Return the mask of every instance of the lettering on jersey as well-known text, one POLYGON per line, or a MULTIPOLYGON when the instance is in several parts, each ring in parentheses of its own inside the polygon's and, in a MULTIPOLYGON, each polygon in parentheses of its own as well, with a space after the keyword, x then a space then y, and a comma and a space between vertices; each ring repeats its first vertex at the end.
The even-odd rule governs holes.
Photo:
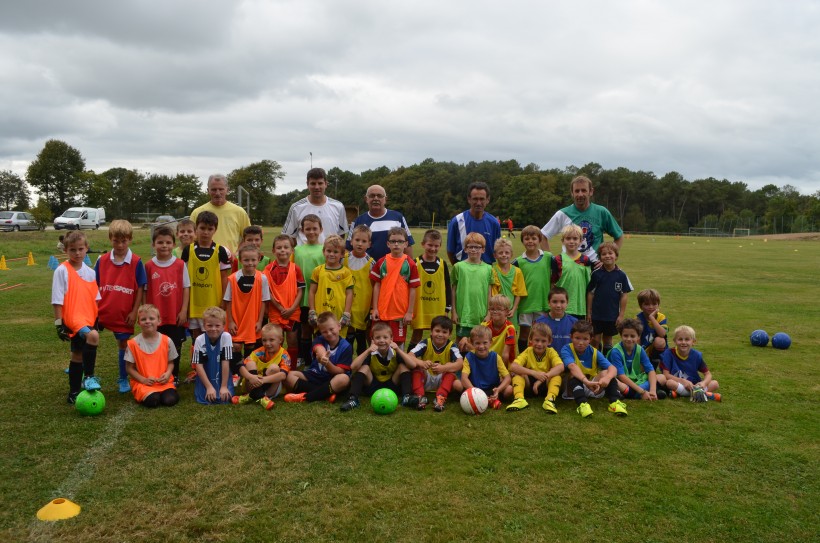
POLYGON ((119 292, 127 295, 131 295, 134 293, 134 289, 128 288, 118 285, 106 285, 101 288, 102 291, 107 292, 112 292, 110 291, 119 292))
POLYGON ((173 291, 178 288, 176 282, 171 283, 166 281, 160 284, 159 290, 159 294, 164 297, 168 297, 172 295, 173 291))

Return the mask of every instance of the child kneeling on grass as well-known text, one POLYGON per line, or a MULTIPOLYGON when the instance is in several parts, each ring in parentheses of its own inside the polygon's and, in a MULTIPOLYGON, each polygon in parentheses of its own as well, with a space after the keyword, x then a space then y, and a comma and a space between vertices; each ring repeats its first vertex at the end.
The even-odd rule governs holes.
POLYGON ((552 333, 548 325, 537 321, 530 327, 529 347, 515 359, 509 369, 513 373, 512 382, 513 393, 515 397, 514 401, 507 407, 507 411, 516 411, 529 407, 524 395, 530 395, 536 397, 545 397, 542 407, 548 414, 557 414, 555 402, 560 390, 561 380, 561 375, 564 370, 564 366, 558 354, 550 346, 552 339, 552 333))
POLYGON ((719 383, 713 379, 711 373, 704 360, 701 352, 692 348, 696 341, 696 336, 693 327, 682 325, 676 328, 673 335, 674 349, 668 349, 661 354, 660 368, 666 381, 666 386, 671 392, 672 399, 681 396, 691 396, 696 389, 702 389, 707 398, 720 401, 720 395, 715 393, 719 387, 719 383), (703 373, 703 377, 701 379, 699 373, 703 373))
POLYGON ((479 388, 485 392, 489 401, 488 406, 493 409, 501 409, 501 397, 509 397, 512 393, 510 385, 511 380, 509 372, 500 356, 495 352, 490 350, 491 338, 491 329, 485 326, 477 325, 470 332, 470 341, 473 347, 473 351, 467 353, 462 371, 461 379, 464 390, 475 387, 479 388))
POLYGON ((234 387, 231 375, 230 364, 233 356, 232 339, 229 333, 225 331, 226 315, 225 311, 218 307, 207 307, 202 314, 202 323, 205 333, 200 335, 195 339, 193 347, 193 354, 191 363, 196 373, 195 386, 195 398, 198 403, 206 405, 212 404, 231 403, 234 387))
POLYGON ((258 401, 267 411, 275 405, 273 399, 279 395, 283 384, 286 379, 291 367, 291 360, 289 355, 282 346, 284 339, 284 332, 281 326, 273 323, 269 323, 262 327, 261 334, 262 347, 254 350, 243 362, 239 370, 246 393, 233 398, 234 403, 242 404, 252 401, 258 401))
POLYGON ((320 401, 326 399, 332 403, 337 395, 349 387, 352 358, 352 347, 348 341, 340 336, 341 328, 339 321, 334 313, 327 311, 318 315, 316 321, 320 335, 314 340, 312 348, 313 357, 311 365, 304 371, 290 371, 286 380, 286 387, 293 392, 285 395, 284 401, 291 403, 320 401))
POLYGON ((448 395, 452 392, 456 394, 461 394, 463 387, 456 374, 463 369, 463 359, 458 348, 450 338, 454 327, 453 321, 443 314, 432 319, 430 327, 430 337, 421 341, 414 346, 410 354, 414 357, 415 365, 412 376, 413 382, 413 392, 418 399, 418 406, 427 401, 420 399, 425 396, 425 391, 436 391, 434 410, 438 412, 444 411, 448 395))
POLYGON ((593 411, 587 400, 588 397, 599 398, 605 395, 609 401, 609 411, 620 416, 628 415, 625 404, 620 401, 620 393, 616 377, 617 373, 615 366, 610 363, 602 353, 590 345, 593 334, 593 324, 584 320, 579 320, 573 326, 571 333, 571 343, 565 346, 560 353, 561 359, 569 371, 570 377, 568 388, 572 393, 577 405, 577 412, 584 418, 591 416, 593 411))
POLYGON ((174 362, 178 355, 174 344, 169 337, 158 332, 160 321, 160 313, 157 307, 150 304, 143 304, 136 310, 141 333, 127 340, 124 356, 126 371, 130 379, 130 387, 136 401, 146 407, 151 408, 161 406, 170 407, 178 404, 179 396, 175 388, 173 376, 174 362))
POLYGON ((412 357, 401 350, 393 340, 391 325, 384 321, 378 321, 372 325, 372 333, 371 344, 367 350, 356 357, 351 366, 351 371, 355 372, 351 378, 350 395, 347 401, 340 407, 341 411, 346 412, 359 407, 359 395, 372 396, 376 391, 382 388, 388 388, 404 398, 401 404, 411 407, 410 398, 416 399, 415 404, 421 410, 427 402, 425 397, 424 405, 420 404, 416 398, 410 395, 411 385, 411 375, 410 370, 416 366, 412 357))

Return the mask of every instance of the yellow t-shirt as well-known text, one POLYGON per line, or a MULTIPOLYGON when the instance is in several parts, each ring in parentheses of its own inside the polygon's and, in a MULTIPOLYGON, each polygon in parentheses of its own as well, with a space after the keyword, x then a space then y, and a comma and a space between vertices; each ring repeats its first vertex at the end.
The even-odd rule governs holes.
POLYGON ((226 247, 232 255, 235 254, 245 228, 251 225, 249 218, 245 210, 232 202, 228 202, 221 206, 215 206, 209 202, 197 208, 192 211, 190 218, 195 223, 199 213, 203 211, 209 211, 215 213, 218 218, 218 226, 213 238, 215 242, 226 247))

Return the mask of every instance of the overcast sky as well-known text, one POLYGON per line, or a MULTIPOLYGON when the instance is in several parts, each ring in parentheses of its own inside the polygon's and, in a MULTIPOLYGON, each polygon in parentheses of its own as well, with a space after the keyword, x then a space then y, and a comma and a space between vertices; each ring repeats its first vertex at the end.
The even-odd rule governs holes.
POLYGON ((675 170, 690 180, 711 176, 745 182, 754 189, 769 183, 795 185, 803 194, 820 191, 820 2, 806 0, 612 1, 323 1, 130 1, 4 1, 0 9, 0 167, 22 174, 49 138, 61 139, 81 151, 88 168, 98 172, 120 166, 152 173, 195 173, 203 178, 263 159, 277 160, 288 174, 277 193, 303 187, 312 151, 314 165, 360 172, 384 165, 394 168, 428 159, 458 162, 513 159, 547 168, 598 162, 607 169, 620 166, 662 174, 675 170))

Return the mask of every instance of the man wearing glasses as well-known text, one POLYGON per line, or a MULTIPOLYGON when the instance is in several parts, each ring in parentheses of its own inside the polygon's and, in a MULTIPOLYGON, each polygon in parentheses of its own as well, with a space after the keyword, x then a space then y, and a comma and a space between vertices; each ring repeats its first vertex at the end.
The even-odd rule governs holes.
POLYGON ((464 249, 466 236, 473 231, 485 237, 486 243, 481 259, 488 264, 494 263, 494 244, 501 236, 501 230, 499 220, 491 214, 484 211, 490 200, 490 193, 488 185, 483 182, 473 182, 468 188, 468 202, 471 208, 457 215, 450 221, 448 227, 447 250, 449 260, 454 266, 456 262, 467 260, 468 254, 464 249))
POLYGON ((357 226, 362 224, 368 226, 372 231, 371 246, 367 252, 376 262, 391 251, 387 242, 390 229, 398 226, 407 232, 408 243, 404 248, 404 253, 412 259, 414 240, 405 218, 400 212, 387 209, 386 204, 387 198, 385 189, 379 185, 372 185, 366 190, 365 201, 368 206, 368 211, 356 218, 348 234, 347 245, 348 250, 352 250, 351 242, 353 229, 357 226))

